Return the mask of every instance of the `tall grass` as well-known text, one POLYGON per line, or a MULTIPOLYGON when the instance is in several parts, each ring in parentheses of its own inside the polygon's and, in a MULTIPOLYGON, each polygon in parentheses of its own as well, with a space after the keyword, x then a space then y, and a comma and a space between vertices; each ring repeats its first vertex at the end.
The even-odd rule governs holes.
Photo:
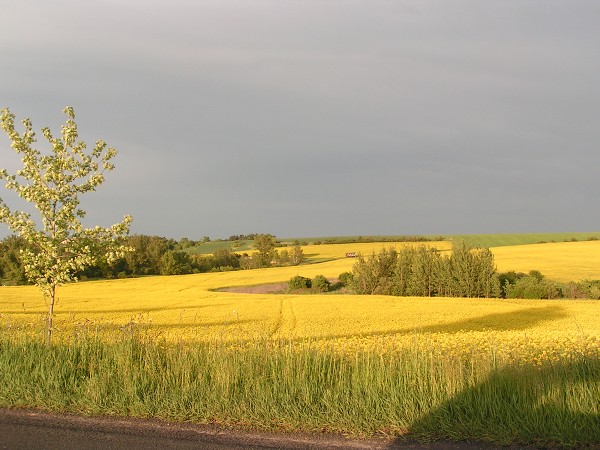
POLYGON ((365 352, 347 354, 297 345, 289 341, 257 341, 250 347, 239 349, 217 342, 189 345, 165 344, 135 332, 109 344, 96 336, 86 335, 49 347, 32 338, 0 335, 0 405, 6 407, 36 407, 51 410, 93 414, 150 417, 266 429, 324 430, 363 435, 413 436, 424 439, 482 439, 503 444, 529 442, 569 445, 600 444, 600 358, 590 357, 573 362, 542 367, 506 365, 491 352, 487 358, 441 357, 420 347, 404 349, 392 356, 365 352))

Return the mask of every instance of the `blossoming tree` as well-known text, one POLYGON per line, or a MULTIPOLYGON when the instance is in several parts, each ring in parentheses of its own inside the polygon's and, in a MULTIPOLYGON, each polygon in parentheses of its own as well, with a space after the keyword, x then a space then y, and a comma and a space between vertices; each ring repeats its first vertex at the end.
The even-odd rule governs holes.
POLYGON ((91 152, 86 152, 86 144, 78 139, 78 131, 73 108, 67 106, 63 111, 68 117, 66 122, 61 128, 61 138, 54 137, 47 127, 41 131, 53 150, 48 154, 43 154, 31 146, 37 141, 29 118, 22 120, 24 129, 21 135, 15 128, 15 117, 7 108, 0 111, 1 126, 11 141, 11 146, 22 158, 23 167, 14 174, 9 174, 6 169, 0 169, 0 178, 5 180, 7 189, 14 191, 17 195, 34 206, 39 214, 37 223, 29 212, 11 210, 0 197, 0 222, 5 223, 12 232, 24 238, 29 246, 20 252, 27 278, 40 288, 48 306, 46 325, 46 338, 48 345, 52 338, 52 323, 57 287, 66 283, 76 281, 76 273, 103 260, 110 262, 122 256, 128 249, 123 243, 123 239, 128 233, 132 218, 126 214, 123 221, 107 228, 100 227, 86 228, 80 223, 87 213, 79 207, 81 194, 93 191, 104 182, 104 173, 115 169, 111 161, 117 154, 115 149, 108 146, 100 139, 91 152))

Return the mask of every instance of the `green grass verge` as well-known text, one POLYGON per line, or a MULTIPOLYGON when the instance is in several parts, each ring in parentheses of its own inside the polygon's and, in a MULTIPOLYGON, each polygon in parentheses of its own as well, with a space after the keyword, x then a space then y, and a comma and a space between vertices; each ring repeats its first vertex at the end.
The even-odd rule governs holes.
POLYGON ((527 366, 503 367, 491 354, 488 359, 464 360, 435 358, 425 350, 407 350, 392 356, 380 356, 370 353, 346 356, 308 348, 300 349, 288 343, 257 342, 248 349, 231 349, 219 344, 194 346, 168 345, 134 336, 110 344, 86 337, 50 347, 31 339, 1 336, 0 341, 0 407, 32 407, 83 414, 149 417, 238 427, 314 431, 324 430, 364 436, 380 434, 424 439, 475 439, 504 444, 534 443, 540 445, 582 446, 600 444, 600 357, 541 368, 527 366))
MULTIPOLYGON (((297 238, 287 238, 279 239, 282 244, 289 246, 297 241, 302 245, 318 243, 376 242, 406 241, 421 236, 428 240, 437 240, 441 238, 448 241, 459 240, 464 240, 473 244, 489 248, 492 247, 531 244, 546 242, 583 241, 593 239, 600 239, 600 232, 565 232, 563 233, 521 233, 499 234, 468 234, 446 235, 382 235, 348 236, 297 238)), ((213 254, 216 250, 223 249, 239 252, 252 251, 254 247, 254 241, 250 240, 243 241, 218 241, 202 243, 184 250, 191 254, 213 254)))

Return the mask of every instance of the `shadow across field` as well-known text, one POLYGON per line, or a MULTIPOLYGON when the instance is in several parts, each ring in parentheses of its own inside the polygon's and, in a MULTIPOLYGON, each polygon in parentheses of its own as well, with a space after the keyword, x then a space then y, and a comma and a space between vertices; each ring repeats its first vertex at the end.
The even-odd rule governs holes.
MULTIPOLYGON (((346 333, 312 336, 312 338, 325 339, 343 339, 357 337, 368 338, 395 335, 442 333, 449 334, 478 331, 525 331, 540 324, 564 318, 568 315, 561 306, 557 305, 542 307, 534 307, 503 313, 494 313, 452 322, 421 326, 407 327, 362 333, 346 333)), ((144 326, 155 329, 166 328, 170 329, 199 328, 214 327, 221 326, 225 327, 255 323, 257 320, 241 319, 210 322, 196 322, 198 321, 173 323, 150 322, 144 326)), ((146 308, 136 308, 105 310, 80 310, 74 311, 62 310, 55 315, 64 317, 73 314, 99 314, 120 313, 141 314, 155 311, 182 310, 182 307, 176 307, 146 308)), ((42 311, 15 311, 6 311, 7 314, 32 315, 40 316, 46 313, 42 311)), ((199 306, 186 309, 191 312, 195 309, 220 306, 216 304, 199 306)), ((305 341, 306 337, 292 338, 291 341, 296 342, 305 341)), ((248 342, 252 339, 235 339, 235 342, 242 343, 248 342)), ((109 329, 113 324, 105 324, 109 329)), ((123 325, 115 325, 113 327, 120 327, 123 325)))
POLYGON ((366 337, 373 337, 397 334, 434 333, 454 333, 476 331, 524 331, 541 323, 548 322, 567 317, 568 315, 563 308, 557 305, 553 305, 541 308, 528 308, 517 311, 489 314, 478 317, 469 318, 464 320, 425 326, 421 327, 409 327, 365 333, 354 333, 319 336, 327 339, 348 338, 357 336, 366 337))
MULTIPOLYGON (((163 307, 165 306, 157 307, 129 308, 117 309, 101 309, 101 308, 85 310, 80 309, 72 310, 60 308, 54 312, 55 317, 70 315, 95 314, 95 315, 110 314, 131 313, 140 314, 152 312, 158 312, 174 310, 181 311, 192 311, 198 309, 202 309, 216 307, 226 305, 222 303, 216 304, 212 304, 186 307, 180 306, 163 307)), ((6 314, 33 315, 46 314, 47 310, 9 310, 2 313, 6 314)))
MULTIPOLYGON (((145 324, 134 324, 141 328, 154 329, 158 330, 165 329, 182 329, 193 328, 200 329, 212 327, 226 327, 254 323, 258 320, 250 319, 245 320, 230 320, 224 321, 202 322, 200 323, 196 321, 192 322, 166 323, 160 323, 152 322, 145 324)), ((103 323, 99 327, 104 330, 120 329, 132 325, 132 323, 124 324, 103 323)))
POLYGON ((502 331, 525 330, 544 322, 551 321, 567 317, 568 315, 561 306, 555 305, 540 308, 536 307, 528 308, 517 311, 502 313, 495 313, 453 322, 435 325, 430 325, 422 327, 411 328, 409 332, 442 333, 452 333, 468 331, 502 331))
MULTIPOLYGON (((506 367, 496 370, 483 382, 460 392, 448 400, 430 409, 410 427, 408 436, 426 439, 486 439, 500 445, 528 445, 547 448, 582 447, 596 448, 600 443, 600 417, 597 393, 600 389, 600 360, 581 358, 570 363, 554 364, 543 369, 532 367, 506 367)), ((399 438, 390 445, 389 449, 400 448, 406 443, 405 439, 399 438)))
POLYGON ((158 312, 174 310, 181 311, 192 311, 198 309, 202 309, 216 307, 226 305, 222 303, 217 304, 212 304, 195 306, 185 307, 181 306, 163 307, 139 308, 113 309, 109 310, 105 309, 83 310, 62 310, 57 312, 57 314, 97 314, 120 313, 139 313, 158 312))
MULTIPOLYGON (((467 319, 460 321, 420 327, 408 327, 364 333, 353 333, 321 335, 298 337, 282 337, 286 342, 299 343, 309 340, 320 339, 334 340, 360 337, 365 338, 398 335, 409 335, 435 333, 442 333, 451 334, 463 332, 478 331, 484 332, 493 331, 523 331, 540 324, 569 316, 560 306, 553 305, 541 308, 528 308, 513 312, 492 314, 467 319)), ((255 338, 244 338, 231 339, 232 343, 241 345, 254 342, 255 338)), ((232 325, 244 323, 243 319, 238 321, 224 322, 224 325, 232 325)), ((151 326, 162 327, 159 323, 151 326)))
POLYGON ((216 321, 212 322, 204 322, 200 323, 196 322, 182 322, 174 324, 153 323, 152 326, 155 326, 159 329, 165 328, 167 329, 190 328, 202 328, 224 326, 235 326, 245 324, 257 323, 257 319, 241 319, 239 320, 216 321))

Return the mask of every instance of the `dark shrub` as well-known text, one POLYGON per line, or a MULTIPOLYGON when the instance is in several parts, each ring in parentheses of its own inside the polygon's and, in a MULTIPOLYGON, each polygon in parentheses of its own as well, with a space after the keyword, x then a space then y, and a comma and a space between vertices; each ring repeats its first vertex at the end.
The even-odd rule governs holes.
POLYGON ((312 283, 310 278, 303 277, 298 275, 291 278, 288 283, 288 287, 290 291, 306 289, 311 288, 312 284, 312 283))
POLYGON ((525 273, 512 271, 502 273, 498 274, 498 276, 501 288, 501 296, 505 299, 507 296, 507 291, 509 287, 516 284, 519 279, 527 276, 525 273))
POLYGON ((312 289, 318 292, 326 292, 328 291, 330 287, 330 283, 328 279, 324 276, 322 275, 317 275, 312 281, 312 289))
POLYGON ((534 278, 539 281, 541 281, 546 277, 538 270, 530 270, 528 273, 529 276, 534 278))
POLYGON ((343 286, 347 286, 351 283, 353 278, 353 274, 350 272, 345 272, 339 275, 339 281, 343 286))

